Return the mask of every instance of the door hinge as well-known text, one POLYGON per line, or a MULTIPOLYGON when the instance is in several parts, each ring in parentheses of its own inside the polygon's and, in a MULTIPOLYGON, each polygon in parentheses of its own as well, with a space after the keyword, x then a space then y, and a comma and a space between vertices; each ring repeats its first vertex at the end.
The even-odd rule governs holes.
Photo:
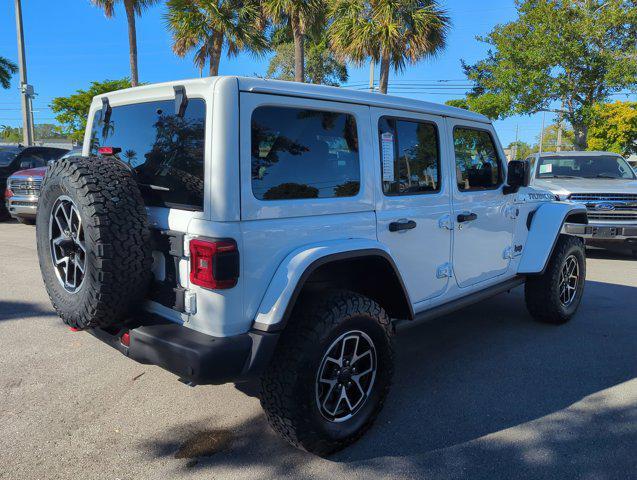
POLYGON ((190 290, 186 290, 184 297, 184 312, 190 315, 195 315, 197 312, 197 304, 196 293, 190 290))
POLYGON ((446 263, 438 267, 437 272, 437 278, 439 279, 452 277, 453 276, 453 272, 452 267, 450 263, 446 263))
POLYGON ((504 251, 503 256, 504 259, 512 259, 518 257, 522 254, 523 248, 522 244, 518 244, 516 245, 507 247, 504 251))
POLYGON ((441 228, 449 230, 453 230, 454 228, 454 224, 451 216, 450 215, 446 215, 439 219, 439 228, 441 228))

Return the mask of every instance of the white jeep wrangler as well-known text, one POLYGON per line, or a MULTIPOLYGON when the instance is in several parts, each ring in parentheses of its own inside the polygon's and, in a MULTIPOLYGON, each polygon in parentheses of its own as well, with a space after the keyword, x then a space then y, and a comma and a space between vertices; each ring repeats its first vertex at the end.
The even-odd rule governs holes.
POLYGON ((557 201, 551 193, 529 188, 529 166, 522 162, 507 163, 489 119, 460 109, 407 99, 320 86, 234 77, 215 77, 139 87, 96 97, 91 107, 82 156, 58 161, 49 168, 43 184, 37 216, 37 243, 42 276, 56 312, 73 329, 84 329, 137 362, 162 366, 190 384, 217 384, 261 379, 260 399, 271 426, 295 446, 325 456, 359 439, 378 414, 390 387, 393 367, 392 338, 398 325, 430 319, 524 284, 527 308, 536 320, 558 324, 568 321, 578 308, 584 288, 585 256, 581 239, 561 233, 565 223, 587 223, 585 206, 557 201))

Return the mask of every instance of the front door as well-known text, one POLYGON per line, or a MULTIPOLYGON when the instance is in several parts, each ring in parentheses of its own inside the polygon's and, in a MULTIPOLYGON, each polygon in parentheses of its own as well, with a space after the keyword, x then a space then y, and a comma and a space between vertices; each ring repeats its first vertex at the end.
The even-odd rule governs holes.
POLYGON ((389 247, 401 273, 413 304, 441 295, 446 289, 450 272, 451 236, 449 187, 450 183, 441 158, 445 151, 441 146, 441 139, 445 131, 445 124, 442 118, 428 115, 408 114, 404 112, 372 109, 372 129, 378 131, 377 162, 382 193, 377 200, 377 227, 379 241, 389 247))
POLYGON ((505 171, 502 152, 491 125, 474 122, 448 119, 448 134, 451 138, 450 144, 453 149, 453 167, 455 179, 452 189, 453 218, 456 224, 453 252, 454 274, 459 287, 467 287, 485 281, 506 273, 509 265, 515 225, 514 209, 511 204, 513 195, 504 195, 503 190, 505 171))

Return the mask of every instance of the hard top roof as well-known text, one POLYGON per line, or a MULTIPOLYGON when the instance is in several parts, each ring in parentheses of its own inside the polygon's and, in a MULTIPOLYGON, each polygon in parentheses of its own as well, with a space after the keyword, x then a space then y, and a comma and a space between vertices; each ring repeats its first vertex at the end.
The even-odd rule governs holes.
MULTIPOLYGON (((233 78, 237 80, 239 90, 248 92, 285 95, 321 100, 344 102, 371 106, 375 107, 396 109, 457 118, 484 123, 491 123, 490 119, 485 116, 467 110, 440 104, 390 95, 353 90, 345 88, 285 81, 255 78, 228 76, 224 78, 233 78)), ((103 97, 117 97, 121 95, 127 96, 135 92, 151 91, 157 88, 163 88, 170 86, 208 83, 212 86, 220 77, 208 77, 146 85, 95 96, 94 102, 99 101, 103 97)))

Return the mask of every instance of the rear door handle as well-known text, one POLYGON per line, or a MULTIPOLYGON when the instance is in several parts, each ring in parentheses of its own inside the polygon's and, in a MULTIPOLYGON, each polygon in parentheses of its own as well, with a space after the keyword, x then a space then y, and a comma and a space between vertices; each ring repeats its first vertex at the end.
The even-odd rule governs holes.
POLYGON ((391 222, 389 225, 389 231, 391 232, 395 232, 413 229, 417 226, 416 222, 412 220, 402 220, 404 221, 391 222))
POLYGON ((474 213, 470 212, 465 212, 467 213, 462 213, 457 215, 457 221, 460 223, 472 221, 476 220, 478 216, 474 213))

